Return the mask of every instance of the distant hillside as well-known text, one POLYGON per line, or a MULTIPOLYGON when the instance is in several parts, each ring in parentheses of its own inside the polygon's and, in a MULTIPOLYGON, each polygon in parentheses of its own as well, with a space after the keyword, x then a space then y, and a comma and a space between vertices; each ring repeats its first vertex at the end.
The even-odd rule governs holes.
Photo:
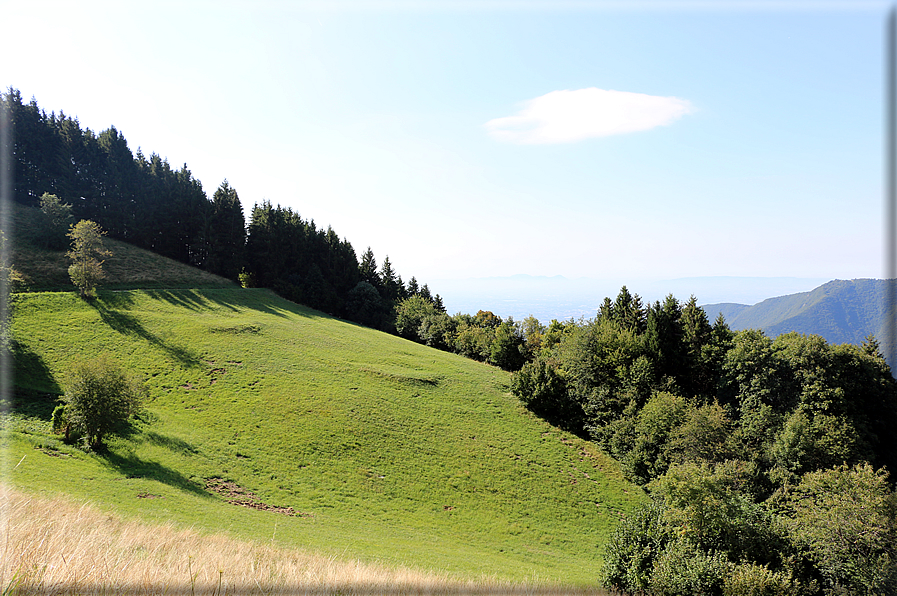
MULTIPOLYGON (((885 325, 887 311, 894 317, 894 307, 887 305, 887 281, 874 279, 833 280, 811 291, 768 299, 752 306, 728 303, 705 305, 704 310, 712 321, 720 312, 734 331, 751 328, 764 330, 770 337, 794 331, 804 334, 816 334, 835 344, 848 343, 860 345, 866 336, 873 335, 878 339, 885 355, 894 354, 894 345, 886 345, 889 340, 885 325)), ((895 363, 889 358, 892 368, 895 363)))

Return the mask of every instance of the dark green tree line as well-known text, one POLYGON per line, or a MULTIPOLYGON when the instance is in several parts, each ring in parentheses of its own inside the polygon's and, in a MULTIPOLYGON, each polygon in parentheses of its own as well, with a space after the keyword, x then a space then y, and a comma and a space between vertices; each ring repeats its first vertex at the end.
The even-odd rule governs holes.
POLYGON ((17 90, 9 89, 0 99, 10 111, 14 127, 13 167, 15 201, 38 208, 41 195, 55 195, 61 203, 71 205, 74 218, 96 221, 106 229, 110 236, 188 263, 197 263, 193 247, 198 239, 204 216, 212 212, 212 206, 199 183, 185 166, 176 172, 155 153, 147 160, 139 150, 134 156, 123 134, 114 127, 96 134, 89 129, 82 129, 78 121, 60 112, 47 114, 33 99, 26 104, 17 90))

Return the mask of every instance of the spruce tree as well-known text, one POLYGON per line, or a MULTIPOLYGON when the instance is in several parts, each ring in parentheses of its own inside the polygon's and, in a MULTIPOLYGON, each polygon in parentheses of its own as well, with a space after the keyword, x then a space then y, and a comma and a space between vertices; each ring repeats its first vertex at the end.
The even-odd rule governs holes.
POLYGON ((369 246, 362 256, 359 268, 361 276, 361 281, 365 281, 367 282, 376 288, 379 288, 381 281, 380 276, 377 270, 377 264, 373 252, 369 246))
POLYGON ((216 274, 236 280, 244 264, 246 235, 244 216, 237 192, 229 184, 226 178, 213 195, 210 217, 208 223, 208 254, 206 268, 216 274))

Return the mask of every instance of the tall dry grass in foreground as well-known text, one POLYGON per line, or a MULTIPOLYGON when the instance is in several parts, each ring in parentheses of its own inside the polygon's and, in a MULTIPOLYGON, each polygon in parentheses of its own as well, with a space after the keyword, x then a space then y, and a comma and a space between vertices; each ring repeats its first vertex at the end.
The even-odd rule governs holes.
POLYGON ((590 592, 536 584, 518 585, 488 580, 462 582, 443 575, 404 568, 390 568, 232 539, 221 535, 210 536, 168 526, 152 526, 98 511, 87 504, 75 504, 67 500, 38 498, 0 486, 0 594, 148 594, 260 594, 275 595, 310 594, 561 594, 590 592))

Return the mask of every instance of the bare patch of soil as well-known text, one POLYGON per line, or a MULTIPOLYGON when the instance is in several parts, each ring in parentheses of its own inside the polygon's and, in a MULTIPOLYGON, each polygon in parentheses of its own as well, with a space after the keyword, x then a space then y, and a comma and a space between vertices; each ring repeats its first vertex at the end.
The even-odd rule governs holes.
POLYGON ((53 449, 42 447, 35 447, 40 451, 45 454, 52 457, 71 457, 71 455, 66 453, 62 453, 53 449))
POLYGON ((312 517, 311 513, 296 512, 292 507, 282 507, 270 505, 261 501, 251 492, 241 487, 234 482, 217 477, 214 477, 206 479, 206 489, 214 492, 224 497, 227 502, 232 504, 254 509, 278 513, 289 516, 312 517))

